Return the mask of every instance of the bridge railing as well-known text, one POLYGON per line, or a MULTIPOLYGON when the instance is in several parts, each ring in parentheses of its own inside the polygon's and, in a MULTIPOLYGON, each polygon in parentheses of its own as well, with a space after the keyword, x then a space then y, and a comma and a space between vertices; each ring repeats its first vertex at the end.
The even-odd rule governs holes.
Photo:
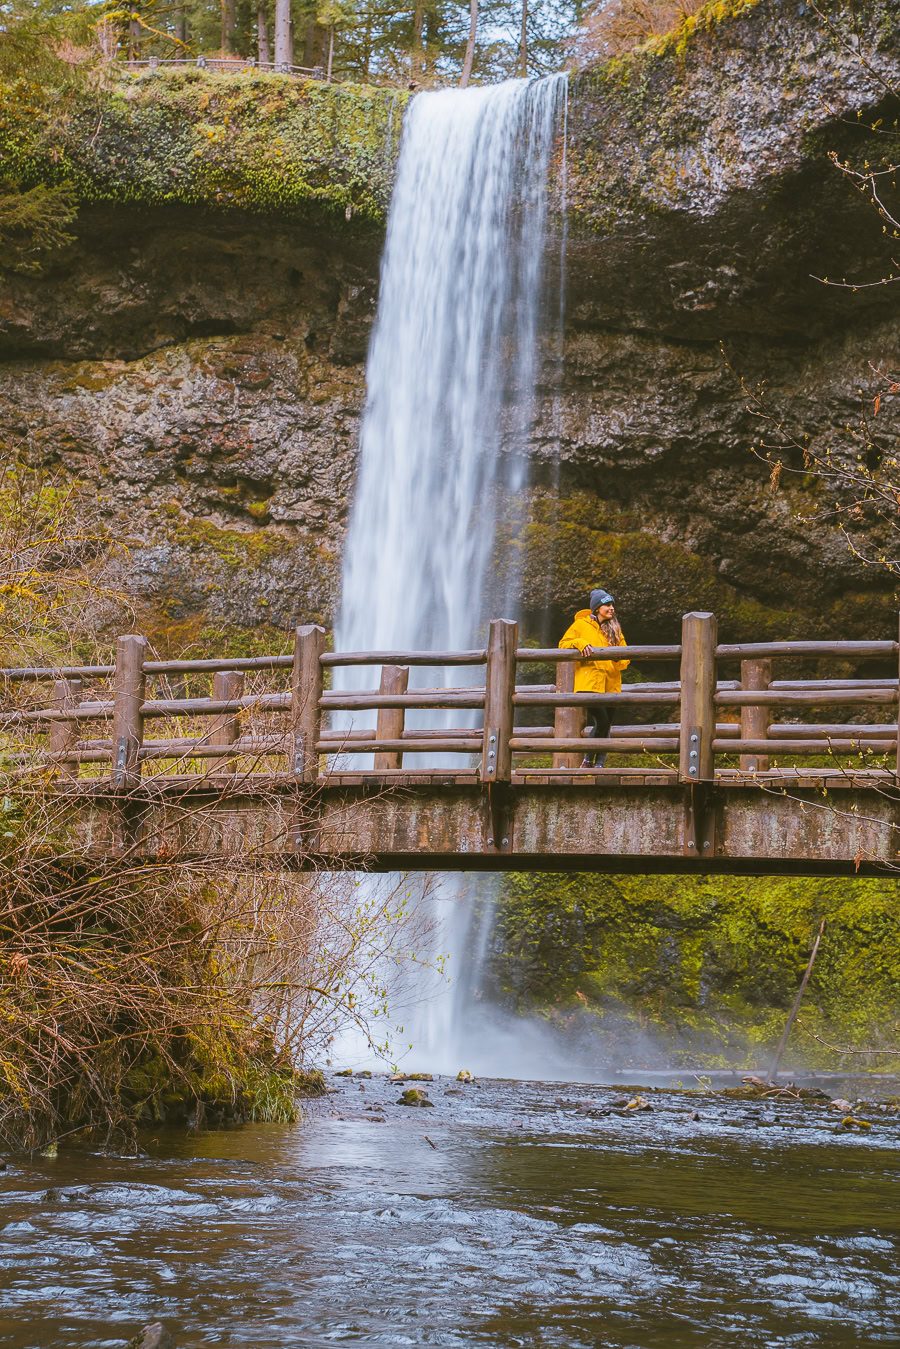
POLYGON ((678 665, 676 680, 624 684, 620 693, 574 692, 576 650, 519 648, 517 624, 506 620, 492 621, 486 648, 466 651, 325 651, 325 630, 312 624, 297 628, 292 654, 248 658, 158 661, 147 659, 147 640, 133 633, 119 638, 115 665, 2 669, 8 690, 53 684, 49 704, 22 697, 4 710, 0 727, 19 736, 30 730, 48 738, 42 750, 60 776, 107 780, 115 788, 134 787, 145 772, 199 778, 214 773, 278 775, 310 785, 322 778, 383 781, 455 773, 470 782, 635 780, 710 783, 766 776, 825 777, 839 771, 891 779, 898 773, 898 676, 773 679, 773 660, 889 661, 896 668, 899 645, 889 640, 718 644, 713 614, 685 614, 679 645, 633 645, 615 649, 616 658, 678 665), (483 682, 410 689, 410 669, 417 667, 484 672, 483 682), (378 687, 346 691, 325 687, 331 670, 350 666, 380 669, 378 687), (148 680, 196 680, 211 676, 211 696, 148 697, 148 680), (406 728, 406 714, 412 710, 459 711, 471 724, 429 729, 406 728), (831 706, 888 716, 889 721, 809 722, 802 719, 812 708, 831 706), (584 736, 586 712, 604 704, 618 715, 606 737, 584 736), (460 768, 410 768, 406 756, 458 755, 460 768), (583 754, 615 754, 626 766, 580 768, 583 754), (536 665, 556 667, 554 684, 521 683, 536 665), (175 723, 178 734, 153 738, 145 733, 150 722, 175 723), (552 726, 516 722, 544 710, 553 712, 552 726), (277 678, 287 687, 247 689, 248 674, 256 681, 277 678), (92 722, 110 730, 104 738, 83 737, 92 722), (375 727, 352 725, 356 713, 375 716, 375 727), (641 722, 648 711, 669 711, 667 720, 641 722), (772 714, 786 711, 801 719, 773 723, 772 714), (740 679, 719 677, 725 667, 740 669, 740 679), (336 713, 350 726, 328 724, 336 713))
POLYGON ((307 68, 284 62, 264 62, 252 57, 236 57, 232 58, 200 55, 195 57, 186 56, 170 58, 154 58, 122 60, 119 64, 130 70, 155 69, 187 66, 202 69, 207 69, 220 73, 238 73, 258 71, 291 75, 302 78, 325 79, 327 75, 323 66, 307 68))

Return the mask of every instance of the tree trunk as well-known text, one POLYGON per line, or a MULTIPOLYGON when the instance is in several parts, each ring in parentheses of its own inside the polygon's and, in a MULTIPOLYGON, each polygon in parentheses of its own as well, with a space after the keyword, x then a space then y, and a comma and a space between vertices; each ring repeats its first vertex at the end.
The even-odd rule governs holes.
POLYGON ((470 29, 466 47, 464 62, 459 88, 467 87, 471 74, 474 56, 476 32, 478 15, 478 0, 470 0, 470 29))
POLYGON ((527 32, 528 0, 522 0, 521 30, 520 34, 519 55, 519 75, 523 78, 527 76, 527 32))
POLYGON ((265 0, 259 0, 257 11, 257 31, 258 61, 262 66, 271 63, 271 54, 267 24, 267 8, 265 0))
POLYGON ((130 12, 130 16, 128 34, 128 54, 130 60, 140 59, 141 41, 141 26, 137 16, 136 10, 133 6, 130 12))
POLYGON ((188 29, 186 8, 182 5, 176 10, 175 27, 175 33, 176 41, 182 46, 186 46, 188 42, 188 29))
POLYGON ((293 65, 293 42, 290 0, 275 0, 274 51, 274 62, 279 68, 282 64, 293 65))
POLYGON ((303 66, 310 69, 325 66, 325 56, 326 29, 313 19, 306 26, 305 32, 303 66))
POLYGON ((371 4, 367 4, 364 30, 363 47, 363 84, 369 83, 372 52, 372 13, 371 4))
POLYGON ((414 11, 413 34, 413 43, 411 55, 410 71, 412 80, 419 81, 424 71, 425 62, 422 38, 424 22, 424 0, 416 0, 414 11))
POLYGON ((327 82, 331 83, 332 77, 333 56, 334 44, 334 34, 335 30, 333 22, 330 27, 327 72, 327 82))
POLYGON ((235 51, 236 23, 236 0, 221 0, 221 51, 223 55, 233 55, 235 51))

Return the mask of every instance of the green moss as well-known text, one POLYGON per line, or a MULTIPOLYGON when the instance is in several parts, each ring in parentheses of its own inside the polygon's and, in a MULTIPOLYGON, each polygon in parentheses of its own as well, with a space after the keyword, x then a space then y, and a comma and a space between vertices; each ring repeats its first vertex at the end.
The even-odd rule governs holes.
POLYGON ((71 184, 81 202, 199 205, 303 217, 322 213, 348 221, 355 215, 380 225, 385 217, 407 92, 331 84, 256 73, 220 75, 188 69, 123 77, 101 94, 69 89, 60 108, 56 91, 22 77, 0 85, 0 160, 27 185, 45 182, 71 184))
POLYGON ((718 576, 711 562, 679 544, 666 542, 640 529, 631 514, 613 511, 593 493, 584 491, 562 499, 533 494, 530 520, 515 540, 501 536, 498 542, 498 568, 502 570, 512 554, 522 566, 525 602, 539 610, 547 600, 564 611, 571 606, 573 596, 587 595, 599 576, 623 602, 623 613, 632 615, 632 631, 644 613, 653 613, 657 638, 678 633, 682 614, 695 608, 717 613, 723 641, 801 636, 822 621, 800 611, 765 604, 742 595, 718 576), (548 578, 552 578, 552 593, 547 596, 548 578))
POLYGON ((896 905, 896 880, 840 881, 669 877, 511 876, 505 880, 494 931, 494 976, 500 991, 519 1011, 536 1010, 556 1024, 572 1024, 615 1051, 631 1031, 646 1031, 671 1061, 708 1067, 765 1063, 781 1031, 822 917, 826 917, 826 929, 788 1058, 791 1063, 831 1068, 878 1069, 894 1066, 888 1058, 842 1055, 830 1047, 884 1048, 900 1046, 900 925, 896 905))
POLYGON ((174 541, 190 552, 201 552, 214 557, 230 569, 258 568, 275 558, 291 554, 295 549, 294 543, 283 535, 260 529, 245 531, 225 529, 201 519, 181 517, 179 512, 177 523, 169 532, 174 541))
POLYGON ((693 14, 684 16, 679 24, 666 34, 652 37, 638 48, 638 52, 661 56, 673 52, 679 56, 684 53, 694 33, 710 30, 724 22, 743 15, 758 4, 760 0, 708 0, 693 14))

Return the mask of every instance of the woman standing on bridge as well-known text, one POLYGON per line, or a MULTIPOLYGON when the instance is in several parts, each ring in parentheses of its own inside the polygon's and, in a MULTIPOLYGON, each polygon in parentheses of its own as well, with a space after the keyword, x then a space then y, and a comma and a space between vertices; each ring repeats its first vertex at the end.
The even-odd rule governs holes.
MULTIPOLYGON (((626 640, 615 614, 615 601, 609 593, 602 589, 594 589, 590 596, 590 608, 579 610, 559 643, 559 649, 578 649, 584 658, 576 663, 574 686, 576 692, 619 692, 621 688, 621 673, 629 664, 628 660, 598 660, 597 656, 602 648, 626 645, 626 640)), ((589 725, 587 729, 595 737, 604 738, 608 737, 613 717, 610 709, 602 704, 590 709, 588 715, 589 725)), ((600 754, 586 753, 581 767, 603 767, 607 757, 605 752, 600 754)))

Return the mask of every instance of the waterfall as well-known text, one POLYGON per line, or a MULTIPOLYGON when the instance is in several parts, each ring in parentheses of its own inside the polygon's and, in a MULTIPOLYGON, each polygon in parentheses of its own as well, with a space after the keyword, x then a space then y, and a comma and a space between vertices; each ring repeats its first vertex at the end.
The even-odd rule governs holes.
MULTIPOLYGON (((485 613, 498 511, 512 509, 524 483, 544 313, 558 321, 558 308, 544 303, 544 252, 550 160, 566 100, 565 75, 538 80, 512 80, 490 87, 419 94, 406 112, 381 272, 380 298, 367 362, 367 397, 362 426, 357 484, 345 547, 341 606, 336 629, 336 649, 467 649, 484 644, 486 618, 514 615, 518 599, 508 581, 505 615, 485 613)), ((458 1046, 458 1001, 452 994, 429 997, 413 1016, 415 1041, 434 1067, 450 1068, 458 1046)), ((460 988, 467 943, 469 903, 462 897, 463 885, 456 876, 443 881, 437 946, 449 955, 451 990, 460 988)), ((483 666, 466 679, 460 672, 411 670, 410 685, 483 682, 483 666)), ((343 671, 341 687, 371 687, 377 671, 343 671)), ((441 713, 409 715, 409 726, 440 725, 441 713)), ((374 725, 373 714, 353 720, 355 726, 374 725)))

